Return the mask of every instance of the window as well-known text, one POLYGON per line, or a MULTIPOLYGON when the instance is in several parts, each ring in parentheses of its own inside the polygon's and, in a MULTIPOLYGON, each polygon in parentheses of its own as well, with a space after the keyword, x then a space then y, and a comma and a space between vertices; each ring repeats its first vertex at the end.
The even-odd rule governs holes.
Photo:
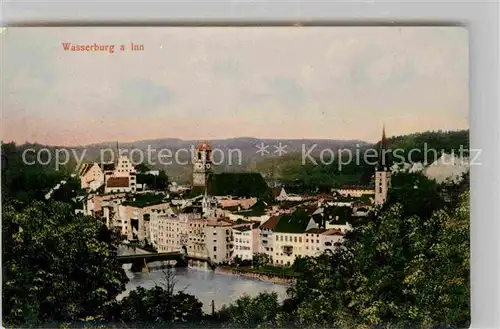
POLYGON ((315 242, 319 244, 319 240, 315 240, 317 241, 315 242))
POLYGON ((304 241, 307 243, 310 241, 307 239, 304 241))
POLYGON ((294 241, 296 244, 297 240, 297 237, 295 235, 294 237, 294 241))
POLYGON ((302 237, 299 237, 299 243, 302 243, 302 237))

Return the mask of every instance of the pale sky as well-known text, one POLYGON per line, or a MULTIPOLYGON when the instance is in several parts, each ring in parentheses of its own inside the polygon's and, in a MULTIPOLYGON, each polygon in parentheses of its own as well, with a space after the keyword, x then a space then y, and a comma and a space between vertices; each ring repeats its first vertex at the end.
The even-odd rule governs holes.
POLYGON ((2 99, 2 140, 22 143, 26 141, 54 145, 79 145, 117 140, 123 142, 156 138, 211 139, 241 137, 298 139, 302 138, 379 140, 383 123, 389 136, 431 130, 467 129, 469 108, 468 87, 468 37, 466 29, 454 27, 125 27, 67 27, 63 28, 10 28, 2 33, 1 93, 2 99), (116 44, 115 53, 101 52, 64 52, 62 42, 77 44, 116 44), (144 51, 119 51, 119 44, 144 44, 144 51))

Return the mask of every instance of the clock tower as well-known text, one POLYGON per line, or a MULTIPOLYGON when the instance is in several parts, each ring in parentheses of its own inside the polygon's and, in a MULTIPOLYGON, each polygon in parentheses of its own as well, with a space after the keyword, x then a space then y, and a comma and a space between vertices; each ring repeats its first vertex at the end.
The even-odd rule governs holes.
POLYGON ((210 146, 206 143, 201 143, 196 148, 194 156, 195 156, 194 161, 192 187, 206 187, 207 183, 208 176, 212 169, 212 150, 210 146))

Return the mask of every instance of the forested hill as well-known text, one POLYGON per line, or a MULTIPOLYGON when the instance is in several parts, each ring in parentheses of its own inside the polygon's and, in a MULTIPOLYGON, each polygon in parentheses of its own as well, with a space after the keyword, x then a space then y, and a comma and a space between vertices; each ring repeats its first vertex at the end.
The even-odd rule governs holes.
MULTIPOLYGON (((350 148, 352 160, 348 161, 348 152, 334 153, 333 161, 326 151, 323 157, 323 162, 318 155, 311 155, 316 163, 305 157, 300 153, 286 155, 263 160, 257 164, 254 170, 263 173, 266 177, 287 182, 290 185, 299 186, 297 193, 304 189, 314 188, 318 186, 333 187, 344 185, 367 185, 371 183, 374 167, 373 156, 364 160, 364 154, 375 153, 380 149, 380 143, 363 145, 358 148, 350 148), (356 151, 359 155, 359 162, 356 158, 356 151), (342 157, 342 162, 338 160, 342 157)), ((387 146, 389 151, 403 157, 406 163, 423 162, 431 163, 443 153, 455 152, 456 155, 460 155, 460 149, 464 151, 462 155, 466 156, 469 148, 469 130, 460 130, 458 131, 436 131, 410 134, 401 136, 387 137, 387 146)))
MULTIPOLYGON (((340 149, 351 150, 354 159, 357 151, 363 160, 363 153, 370 148, 379 149, 379 144, 372 144, 355 140, 316 140, 310 139, 278 140, 249 138, 235 138, 231 139, 209 141, 213 148, 220 149, 226 158, 214 169, 216 173, 227 172, 260 172, 268 179, 288 180, 311 186, 322 185, 365 184, 369 183, 373 166, 362 161, 358 163, 354 161, 339 168, 338 155, 340 149), (323 150, 323 164, 319 160, 317 166, 302 155, 312 149, 310 156, 318 161, 323 150), (279 156, 275 152, 280 141, 285 146, 286 153, 279 156), (264 154, 259 154, 257 146, 262 143, 268 146, 264 154), (241 162, 237 153, 229 150, 241 150, 241 162), (329 154, 334 154, 334 160, 331 164, 329 154)), ((98 161, 100 150, 116 150, 116 143, 105 143, 80 147, 62 148, 54 146, 47 147, 39 144, 28 144, 18 145, 8 143, 2 145, 2 161, 21 162, 23 151, 30 148, 37 150, 46 149, 50 152, 50 162, 42 166, 51 172, 57 169, 69 171, 74 169, 78 160, 91 161, 98 161), (56 168, 55 160, 57 149, 65 150, 69 153, 68 163, 56 168)), ((402 149, 405 156, 413 149, 422 150, 412 153, 412 162, 424 161, 424 150, 436 149, 438 156, 442 152, 459 151, 462 145, 464 150, 469 148, 469 130, 460 131, 441 131, 418 133, 387 138, 388 148, 393 150, 402 149)), ((164 169, 171 180, 186 183, 190 181, 192 165, 186 152, 180 152, 177 165, 173 155, 170 159, 173 163, 163 166, 158 162, 157 153, 152 152, 151 160, 156 163, 148 166, 154 169, 164 169)), ((143 151, 144 161, 147 161, 147 145, 157 151, 167 147, 174 154, 178 149, 189 149, 198 143, 194 141, 185 141, 174 139, 143 141, 119 145, 121 149, 129 150, 138 149, 143 151)), ((60 163, 66 162, 66 155, 64 151, 59 151, 60 163)), ((41 157, 44 163, 49 159, 46 151, 41 157)), ((140 160, 137 156, 140 152, 135 152, 132 157, 135 162, 140 160)), ((220 162, 220 155, 213 155, 220 162)), ((30 161, 36 160, 32 155, 30 161)), ((108 151, 105 155, 110 156, 108 151)))
MULTIPOLYGON (((50 152, 52 161, 46 165, 55 167, 55 157, 57 152, 62 163, 66 158, 66 154, 69 154, 68 162, 65 166, 69 168, 74 168, 79 160, 86 162, 100 161, 102 156, 102 161, 110 161, 114 159, 110 156, 117 151, 117 145, 124 154, 131 157, 133 161, 137 163, 143 161, 152 169, 163 169, 172 180, 182 183, 190 182, 192 169, 191 152, 200 142, 195 140, 184 140, 168 138, 164 139, 137 141, 126 143, 109 142, 80 146, 48 146, 35 143, 27 143, 15 146, 20 154, 27 149, 44 150, 44 157, 50 152)), ((368 145, 368 143, 358 140, 322 139, 273 139, 241 137, 207 141, 215 151, 213 155, 216 165, 214 169, 217 173, 224 172, 243 172, 255 167, 263 159, 276 157, 277 146, 284 145, 283 151, 288 154, 301 152, 303 147, 316 147, 317 150, 328 149, 336 150, 344 148, 352 148, 358 145, 368 145), (263 152, 258 152, 261 148, 263 152)), ((14 145, 12 142, 4 145, 14 145)), ((318 154, 319 150, 312 153, 318 154)))

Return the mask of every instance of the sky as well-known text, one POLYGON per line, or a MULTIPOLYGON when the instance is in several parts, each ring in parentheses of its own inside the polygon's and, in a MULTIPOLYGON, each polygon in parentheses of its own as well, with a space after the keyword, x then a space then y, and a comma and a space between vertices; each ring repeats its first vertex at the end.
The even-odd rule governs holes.
POLYGON ((468 35, 466 29, 458 27, 99 27, 29 28, 3 29, 1 36, 2 50, 1 73, 2 118, 1 137, 3 141, 30 142, 52 145, 82 145, 117 140, 123 142, 162 138, 173 138, 203 140, 239 137, 276 138, 356 139, 371 142, 379 141, 383 124, 389 136, 432 130, 448 130, 467 129, 469 119, 468 64, 468 35), (61 43, 115 45, 115 52, 65 52, 61 43), (129 50, 131 42, 145 46, 143 51, 129 50), (122 43, 126 50, 120 51, 122 43))

